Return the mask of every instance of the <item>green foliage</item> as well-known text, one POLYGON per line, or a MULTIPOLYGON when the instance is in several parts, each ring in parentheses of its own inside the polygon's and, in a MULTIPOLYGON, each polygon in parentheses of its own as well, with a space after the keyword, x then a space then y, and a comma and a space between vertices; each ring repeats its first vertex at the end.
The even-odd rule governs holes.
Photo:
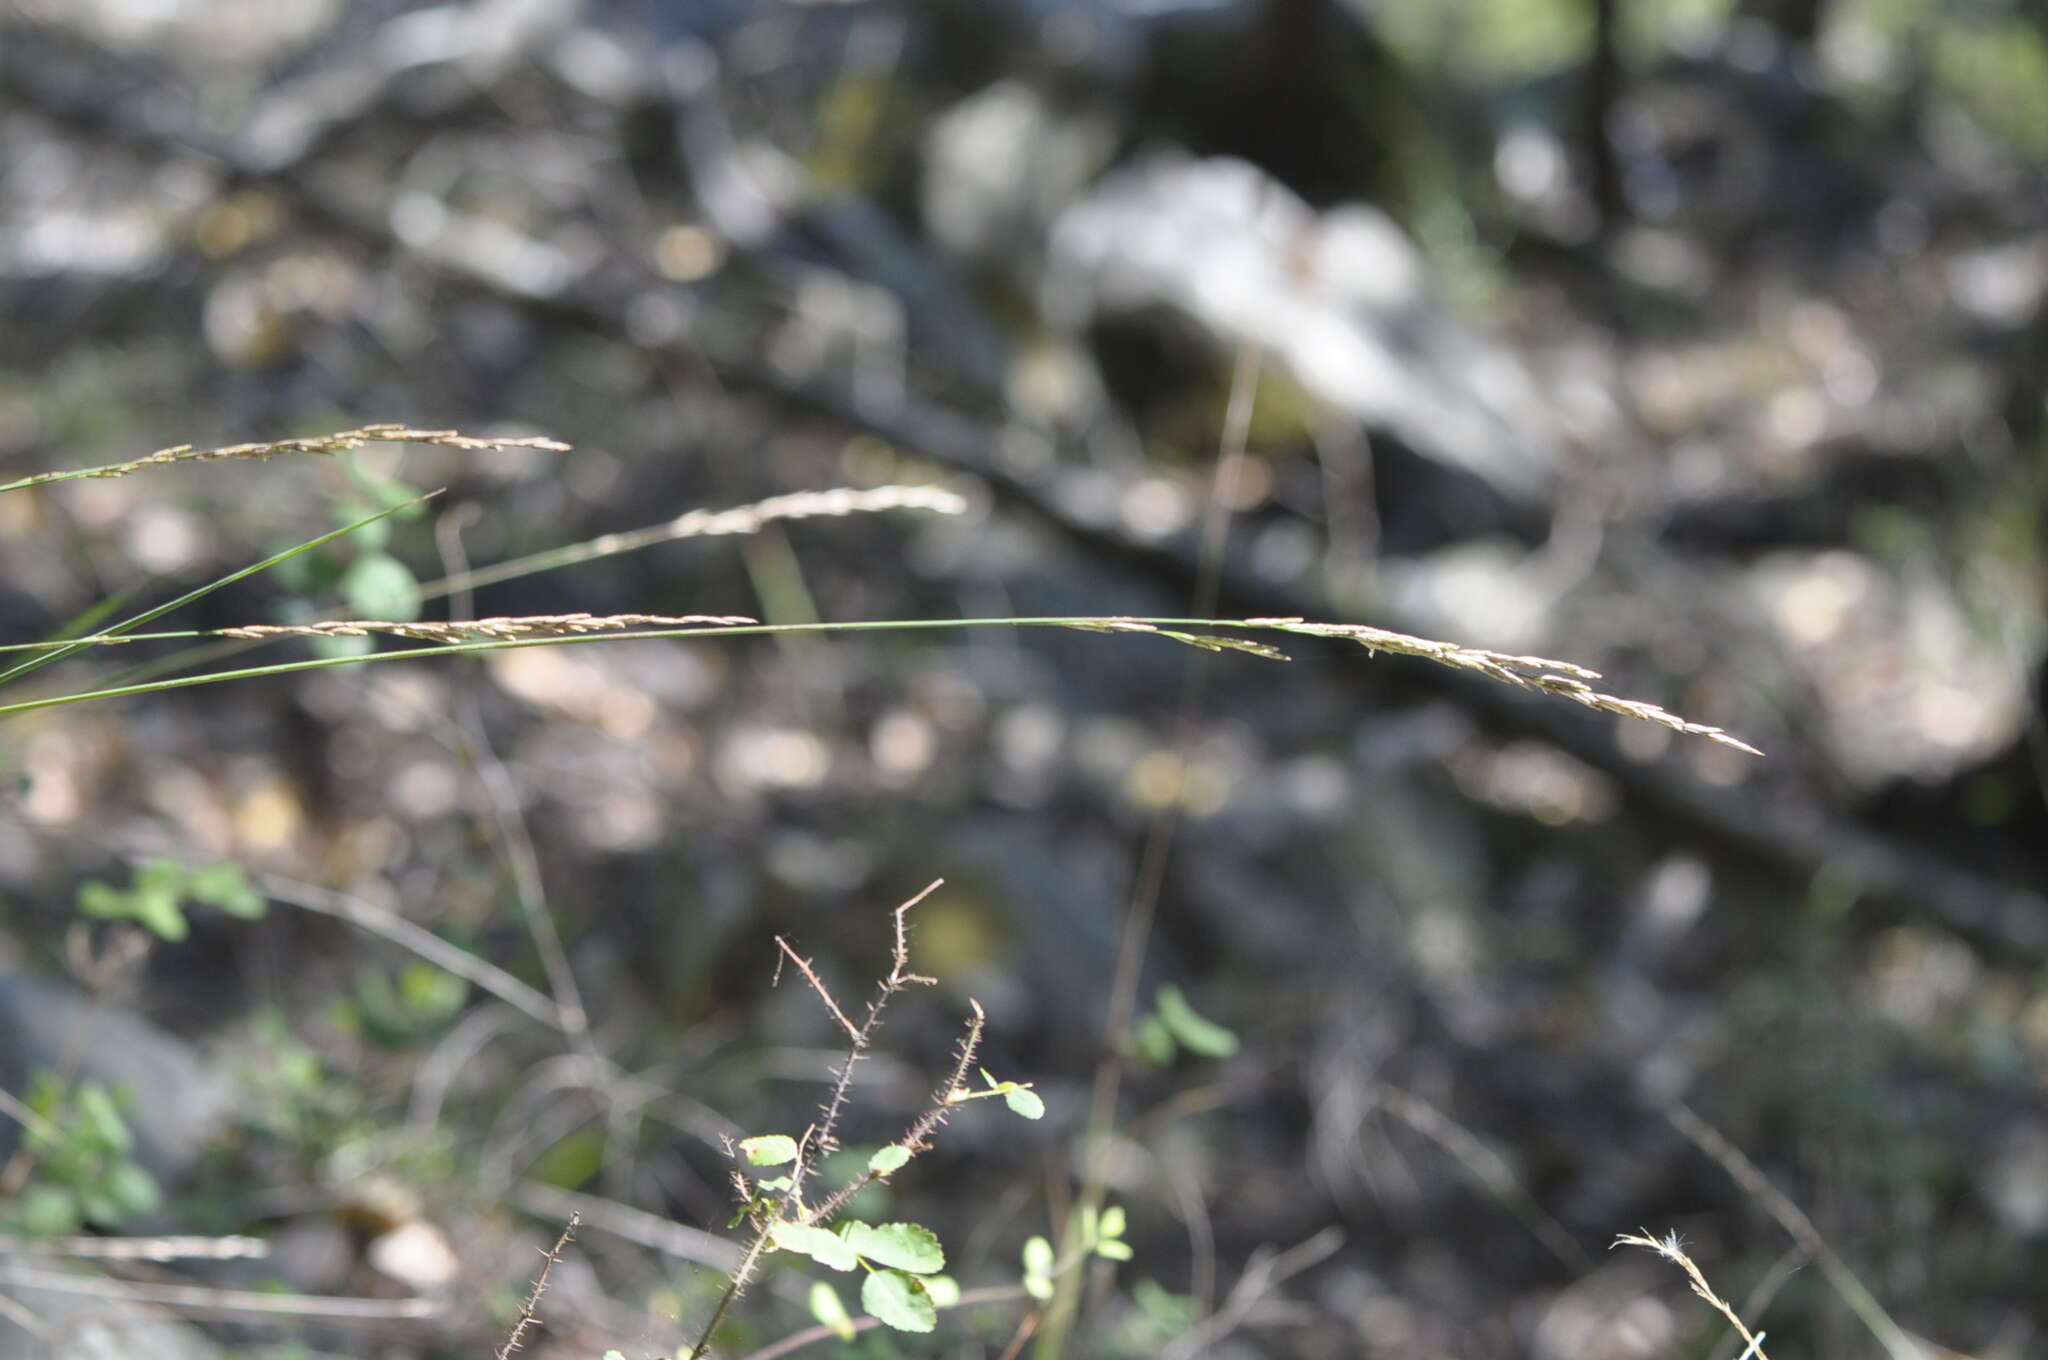
POLYGON ((1158 1067, 1169 1065, 1183 1048, 1197 1057, 1216 1059, 1227 1058, 1237 1051, 1240 1041, 1235 1033, 1197 1013, 1177 987, 1167 983, 1158 989, 1153 1010, 1137 1022, 1129 1039, 1129 1050, 1142 1061, 1158 1067))
MULTIPOLYGON (((369 473, 356 459, 346 464, 355 492, 332 503, 334 521, 348 531, 346 544, 338 540, 280 562, 277 578, 302 599, 290 615, 315 616, 314 599, 339 594, 350 617, 411 623, 421 617, 422 599, 419 583, 411 569, 388 551, 392 521, 417 518, 424 510, 417 489, 403 482, 369 473)), ((367 650, 367 640, 359 638, 318 639, 319 648, 329 655, 358 655, 367 650)))
POLYGON ((592 1181, 603 1169, 607 1151, 605 1133, 596 1129, 582 1129, 565 1136, 548 1148, 529 1168, 527 1174, 529 1179, 568 1190, 574 1190, 592 1181))
POLYGON ((888 1326, 905 1332, 926 1333, 933 1331, 936 1325, 936 1307, 923 1281, 911 1274, 898 1270, 879 1270, 870 1274, 862 1285, 862 1301, 864 1310, 888 1326))
POLYGON ((267 904, 237 865, 223 861, 192 870, 172 859, 156 859, 139 869, 126 890, 101 880, 87 881, 78 891, 76 905, 82 915, 101 919, 134 921, 168 942, 183 940, 190 932, 184 909, 190 904, 208 905, 245 920, 262 917, 267 904))
POLYGON ((27 1127, 21 1150, 33 1159, 34 1180, 0 1212, 0 1220, 10 1232, 43 1237, 74 1233, 87 1224, 108 1230, 158 1207, 162 1198, 153 1177, 133 1160, 134 1138, 115 1095, 101 1083, 85 1079, 69 1090, 55 1075, 44 1071, 33 1081, 25 1103, 36 1117, 27 1127))
POLYGON ((459 1012, 469 997, 470 983, 433 965, 415 961, 399 967, 394 974, 372 967, 357 971, 352 1005, 347 1008, 348 1027, 382 1046, 396 1048, 418 1043, 440 1032, 459 1012))
POLYGON ((795 1139, 786 1135, 762 1135, 741 1140, 738 1146, 748 1162, 756 1166, 776 1166, 794 1162, 799 1154, 799 1147, 795 1139))
POLYGON ((857 1334, 852 1320, 837 1292, 828 1282, 821 1280, 813 1283, 808 1295, 808 1305, 812 1315, 820 1324, 830 1328, 841 1341, 851 1341, 857 1334))
POLYGON ((1174 1293, 1151 1279, 1140 1279, 1132 1286, 1131 1297, 1136 1312, 1125 1321, 1122 1331, 1123 1349, 1136 1354, 1154 1354, 1171 1340, 1183 1335, 1194 1325, 1197 1313, 1193 1297, 1174 1293))
POLYGON ((1049 1239, 1035 1234, 1025 1242, 1022 1255, 1023 1269, 1023 1286, 1030 1296, 1041 1301, 1048 1301, 1055 1295, 1054 1280, 1056 1255, 1049 1239))
POLYGON ((944 1269, 944 1253, 936 1236, 928 1228, 912 1223, 893 1223, 876 1225, 854 1222, 846 1225, 843 1231, 848 1245, 863 1259, 873 1264, 917 1274, 932 1274, 944 1269))
POLYGON ((770 1230, 770 1240, 776 1248, 805 1256, 830 1269, 843 1272, 853 1270, 859 1263, 858 1255, 843 1237, 827 1228, 785 1220, 774 1223, 770 1230))
POLYGON ((1078 1262, 1092 1256, 1119 1262, 1132 1260, 1135 1252, 1123 1238, 1127 1225, 1127 1216, 1122 1207, 1111 1205, 1098 1214, 1088 1208, 1083 1211, 1075 1255, 1066 1261, 1060 1261, 1050 1241, 1041 1235, 1027 1239, 1022 1252, 1022 1285, 1031 1297, 1045 1302, 1054 1296, 1056 1278, 1078 1262))
POLYGON ((1000 1097, 1012 1111, 1022 1117, 1033 1120, 1041 1118, 1046 1110, 1043 1101, 1031 1088, 1031 1084, 997 1080, 984 1069, 978 1069, 986 1085, 986 1089, 976 1091, 958 1087, 947 1096, 948 1104, 959 1104, 978 1099, 1000 1097))
POLYGON ((309 1174, 335 1149, 360 1134, 364 1094, 354 1083, 328 1072, 317 1053, 292 1037, 283 1019, 273 1014, 260 1017, 253 1029, 258 1044, 240 1073, 241 1084, 249 1094, 248 1132, 286 1149, 309 1174))

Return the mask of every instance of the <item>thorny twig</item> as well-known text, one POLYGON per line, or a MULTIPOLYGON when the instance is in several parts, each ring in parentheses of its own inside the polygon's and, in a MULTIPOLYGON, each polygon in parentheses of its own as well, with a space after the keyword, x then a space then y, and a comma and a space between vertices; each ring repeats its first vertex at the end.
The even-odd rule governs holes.
MULTIPOLYGON (((832 1088, 817 1120, 803 1134, 781 1198, 754 1215, 756 1233, 739 1265, 734 1269, 695 1345, 683 1354, 696 1360, 708 1355, 711 1338, 735 1299, 744 1291, 761 1259, 773 1249, 772 1232, 778 1223, 818 1224, 828 1219, 858 1191, 882 1175, 871 1169, 815 1206, 804 1206, 803 1185, 821 1159, 837 1147, 836 1132, 848 1101, 854 1068, 869 1048, 885 1008, 898 992, 913 984, 933 984, 936 980, 913 972, 909 962, 908 913, 943 884, 937 879, 893 910, 892 965, 860 1024, 853 1025, 814 969, 789 943, 779 937, 778 975, 783 959, 792 960, 850 1038, 846 1057, 834 1074, 832 1088)), ((972 1063, 986 1020, 980 1004, 971 1002, 974 1014, 959 1046, 956 1065, 944 1084, 934 1093, 931 1107, 906 1131, 899 1144, 913 1155, 927 1147, 930 1134, 944 1121, 972 1063)), ((736 1169, 735 1186, 743 1204, 753 1204, 752 1189, 736 1169)))
POLYGON ((539 1324, 538 1305, 547 1287, 551 1271, 560 1260, 581 1221, 580 1214, 573 1212, 552 1248, 543 1250, 544 1263, 534 1280, 529 1294, 522 1304, 518 1318, 496 1356, 496 1360, 508 1360, 521 1346, 528 1330, 539 1324))

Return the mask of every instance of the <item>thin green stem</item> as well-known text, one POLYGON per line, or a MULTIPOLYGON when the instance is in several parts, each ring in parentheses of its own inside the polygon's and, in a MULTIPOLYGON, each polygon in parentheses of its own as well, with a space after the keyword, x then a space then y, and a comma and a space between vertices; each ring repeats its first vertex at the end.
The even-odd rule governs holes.
MULTIPOLYGON (((760 624, 644 630, 480 641, 422 647, 357 656, 319 658, 189 676, 0 705, 0 717, 74 703, 133 696, 214 683, 397 660, 417 660, 532 647, 649 640, 839 632, 898 632, 993 627, 1059 627, 1121 631, 1120 625, 1136 625, 1141 629, 1160 627, 1215 627, 1214 621, 1194 619, 1136 619, 1072 617, 852 621, 791 624, 760 624)), ((222 630, 133 635, 135 640, 171 640, 233 635, 222 630)), ((19 644, 6 650, 32 650, 48 646, 92 645, 91 638, 72 644, 19 644)))
POLYGON ((424 502, 442 493, 438 490, 394 506, 297 545, 207 583, 169 601, 87 637, 0 646, 0 652, 35 651, 41 653, 0 672, 1 684, 92 646, 147 639, 222 636, 215 632, 188 632, 157 634, 138 634, 128 631, 247 577, 424 502))

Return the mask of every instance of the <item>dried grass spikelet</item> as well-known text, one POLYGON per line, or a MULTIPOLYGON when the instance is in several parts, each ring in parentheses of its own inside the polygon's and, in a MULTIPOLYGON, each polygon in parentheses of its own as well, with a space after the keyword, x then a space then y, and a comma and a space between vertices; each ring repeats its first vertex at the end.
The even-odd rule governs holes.
POLYGON ((473 452, 524 448, 555 452, 567 451, 571 446, 544 436, 493 438, 465 436, 454 430, 425 430, 394 423, 379 423, 325 435, 254 442, 198 450, 189 445, 172 446, 128 462, 92 470, 82 475, 98 478, 121 477, 148 467, 179 462, 200 462, 241 459, 263 461, 284 454, 330 455, 351 451, 371 442, 415 443, 473 452))
POLYGON ((1647 701, 1628 699, 1598 691, 1587 682, 1601 678, 1599 672, 1570 662, 1535 656, 1515 655, 1419 637, 1365 625, 1312 623, 1299 618, 1262 618, 1245 620, 1246 626, 1275 628, 1298 634, 1353 640, 1371 652, 1387 651, 1424 658, 1453 668, 1471 670, 1512 686, 1554 694, 1590 708, 1662 726, 1679 733, 1698 736, 1751 755, 1762 756, 1762 751, 1714 725, 1689 721, 1647 701))
POLYGON ((335 637, 380 634, 432 642, 496 641, 538 637, 571 636, 635 628, 726 627, 752 624, 757 621, 747 616, 626 614, 599 616, 579 612, 566 614, 487 618, 474 620, 441 622, 407 622, 364 620, 337 620, 285 625, 253 625, 219 630, 217 635, 252 640, 292 637, 335 637))

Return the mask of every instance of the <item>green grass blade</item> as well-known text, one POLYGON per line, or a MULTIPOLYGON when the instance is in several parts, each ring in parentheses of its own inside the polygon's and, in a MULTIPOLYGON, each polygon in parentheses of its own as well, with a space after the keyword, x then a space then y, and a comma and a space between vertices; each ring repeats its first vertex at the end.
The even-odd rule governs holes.
MULTIPOLYGON (((290 548, 196 588, 161 605, 133 616, 96 635, 102 637, 123 634, 237 581, 260 572, 439 495, 436 491, 391 507, 290 548)), ((94 645, 89 637, 58 648, 43 650, 41 644, 30 644, 27 649, 42 652, 0 672, 0 685, 94 645)), ((166 634, 162 637, 201 636, 197 634, 166 634)), ((20 647, 4 647, 0 651, 24 650, 20 647)))
MULTIPOLYGON (((0 718, 42 709, 244 679, 253 679, 336 667, 460 655, 529 647, 636 641, 807 633, 950 630, 974 627, 1076 626, 1077 620, 1065 618, 1020 619, 990 618, 980 619, 895 620, 805 624, 714 626, 483 641, 427 646, 353 656, 319 658, 127 685, 0 705, 0 718)), ((1079 619, 1084 626, 1097 621, 1079 619)))

